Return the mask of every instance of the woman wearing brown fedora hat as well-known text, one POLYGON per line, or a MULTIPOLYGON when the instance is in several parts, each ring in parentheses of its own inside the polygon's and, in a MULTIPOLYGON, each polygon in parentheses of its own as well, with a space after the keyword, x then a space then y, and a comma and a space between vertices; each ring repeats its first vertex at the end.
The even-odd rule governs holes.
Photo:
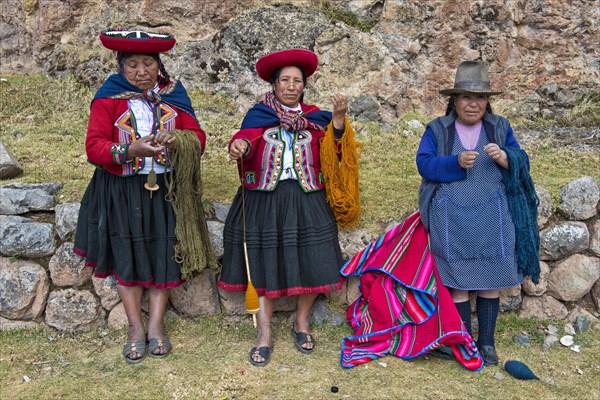
POLYGON ((486 365, 497 365, 498 359, 495 348, 494 334, 499 307, 499 289, 517 286, 523 281, 523 268, 518 262, 515 226, 503 179, 511 168, 507 154, 517 154, 527 172, 529 166, 527 154, 520 149, 508 120, 492 113, 488 98, 501 92, 491 91, 487 67, 480 61, 466 61, 458 65, 454 87, 439 92, 450 97, 445 116, 436 118, 428 124, 417 153, 416 160, 422 180, 419 196, 419 208, 422 222, 429 231, 432 249, 442 283, 449 288, 458 311, 469 333, 471 333, 471 308, 468 291, 477 291, 478 346, 486 365))
POLYGON ((263 100, 250 109, 243 121, 241 129, 230 140, 229 155, 231 160, 236 160, 242 184, 231 206, 224 228, 224 252, 219 287, 231 291, 244 291, 249 287, 246 265, 249 269, 252 283, 259 297, 258 330, 256 346, 251 349, 249 356, 251 364, 264 367, 269 361, 274 346, 271 322, 275 299, 284 296, 297 296, 296 320, 291 330, 296 349, 305 354, 314 352, 315 341, 309 326, 310 311, 317 295, 340 289, 342 281, 339 270, 343 263, 338 238, 337 217, 328 204, 330 193, 323 190, 336 182, 332 177, 327 175, 324 159, 326 155, 336 163, 341 152, 344 160, 354 165, 352 182, 356 184, 353 192, 342 200, 355 202, 346 210, 356 212, 344 222, 353 223, 358 215, 358 186, 356 144, 346 115, 348 99, 340 94, 333 95, 333 114, 302 102, 308 77, 314 73, 318 65, 316 53, 302 49, 291 49, 271 53, 259 59, 256 65, 258 76, 272 85, 263 100))
POLYGON ((187 194, 198 190, 197 181, 200 157, 205 145, 206 137, 197 120, 189 97, 181 82, 170 80, 158 53, 170 50, 175 44, 175 39, 167 34, 140 31, 113 30, 100 33, 100 40, 105 47, 116 52, 119 73, 111 75, 98 90, 92 102, 86 138, 86 152, 89 161, 97 167, 81 202, 74 251, 86 259, 85 264, 94 268, 95 277, 105 278, 112 275, 118 282, 118 290, 124 306, 129 326, 127 342, 122 349, 126 363, 140 363, 145 357, 164 358, 169 354, 172 346, 164 331, 164 317, 169 297, 169 290, 182 284, 185 269, 205 268, 210 258, 207 229, 201 204, 196 196, 191 197, 187 194), (144 289, 148 290, 149 310, 147 331, 143 323, 142 302, 144 289), (187 241, 203 237, 203 242, 192 255, 187 241), (188 221, 197 221, 193 228, 188 221), (177 176, 173 177, 172 170, 177 170, 177 176), (181 210, 187 215, 182 219, 181 210), (177 237, 176 232, 186 233, 177 237))

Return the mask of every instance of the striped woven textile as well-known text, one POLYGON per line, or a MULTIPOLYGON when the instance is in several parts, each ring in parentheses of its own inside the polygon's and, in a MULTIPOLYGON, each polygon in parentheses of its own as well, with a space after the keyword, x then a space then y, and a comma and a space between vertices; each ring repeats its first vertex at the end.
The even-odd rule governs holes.
POLYGON ((466 370, 479 371, 483 368, 483 361, 471 336, 467 333, 449 292, 441 283, 429 245, 429 238, 417 212, 365 248, 341 268, 342 275, 359 277, 360 297, 347 309, 347 318, 355 332, 354 336, 343 338, 340 364, 347 369, 390 354, 405 359, 415 358, 441 346, 450 346, 456 359, 466 370))

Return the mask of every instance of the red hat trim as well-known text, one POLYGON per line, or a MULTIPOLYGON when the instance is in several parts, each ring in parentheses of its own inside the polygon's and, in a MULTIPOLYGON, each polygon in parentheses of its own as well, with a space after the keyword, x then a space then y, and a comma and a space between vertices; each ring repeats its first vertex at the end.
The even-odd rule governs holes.
POLYGON ((123 30, 113 30, 100 33, 100 39, 104 47, 118 52, 139 53, 161 53, 172 49, 176 42, 173 36, 167 34, 147 32, 138 30, 133 31, 123 30))
POLYGON ((260 58, 256 64, 256 70, 261 79, 269 82, 272 74, 278 69, 289 66, 298 66, 304 69, 307 77, 311 76, 316 70, 318 66, 318 58, 316 54, 311 51, 303 49, 291 49, 274 52, 266 55, 260 58))

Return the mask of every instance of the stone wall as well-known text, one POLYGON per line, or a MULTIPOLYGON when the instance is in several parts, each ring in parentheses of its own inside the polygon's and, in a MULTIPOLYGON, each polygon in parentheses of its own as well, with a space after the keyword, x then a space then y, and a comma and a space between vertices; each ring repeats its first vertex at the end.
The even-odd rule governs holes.
MULTIPOLYGON (((80 203, 54 204, 54 196, 63 185, 59 183, 27 184, 18 183, 0 186, 0 330, 45 324, 61 331, 87 331, 102 326, 119 327, 127 324, 125 313, 117 291, 117 281, 113 278, 101 279, 93 278, 91 269, 84 266, 84 260, 72 252, 72 242, 80 203)), ((567 319, 580 324, 597 326, 600 307, 600 190, 597 183, 591 177, 583 177, 565 185, 560 192, 560 204, 553 210, 551 196, 542 186, 535 187, 540 199, 538 223, 541 229, 541 277, 538 286, 528 280, 520 287, 501 291, 501 311, 514 310, 524 317, 567 319)), ((172 292, 170 303, 172 312, 192 317, 223 312, 229 314, 245 314, 244 293, 232 293, 218 290, 216 286, 217 272, 206 270, 172 292)), ((208 213, 211 242, 217 256, 222 255, 222 227, 228 210, 228 205, 214 203, 208 213)), ((364 231, 341 231, 340 240, 343 256, 350 258, 375 238, 364 231)), ((357 281, 353 278, 344 284, 343 290, 330 295, 331 300, 348 305, 358 296, 357 281)), ((282 298, 276 304, 276 311, 291 311, 295 309, 295 298, 282 298)), ((147 312, 147 299, 143 306, 147 312)))
MULTIPOLYGON (((71 73, 92 87, 97 87, 115 68, 114 54, 102 47, 98 39, 99 32, 108 28, 125 27, 171 31, 178 40, 177 47, 163 57, 168 70, 189 88, 198 87, 213 93, 226 93, 236 100, 240 110, 246 110, 268 87, 255 75, 254 62, 265 53, 287 47, 303 47, 315 51, 320 59, 320 68, 309 83, 308 100, 330 108, 330 93, 343 90, 351 99, 350 112, 352 118, 393 122, 410 110, 429 115, 437 115, 445 108, 445 99, 437 91, 452 85, 456 66, 464 59, 483 58, 490 66, 492 85, 504 92, 495 103, 507 111, 548 118, 566 112, 580 99, 600 93, 600 8, 597 1, 523 0, 435 0, 431 1, 411 0, 220 0, 132 0, 125 2, 37 0, 4 0, 0 8, 0 72, 45 72, 52 76, 71 73), (345 16, 346 23, 330 19, 326 11, 334 9, 345 16), (364 20, 377 22, 367 31, 357 29, 364 20)), ((203 104, 194 104, 200 112, 203 104)))

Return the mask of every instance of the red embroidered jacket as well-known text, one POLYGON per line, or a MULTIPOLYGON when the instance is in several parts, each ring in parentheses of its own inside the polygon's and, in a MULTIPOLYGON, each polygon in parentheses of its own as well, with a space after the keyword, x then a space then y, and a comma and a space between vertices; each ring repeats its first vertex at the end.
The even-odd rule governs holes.
MULTIPOLYGON (((279 181, 280 176, 283 171, 283 156, 285 149, 285 143, 281 139, 281 127, 270 127, 266 128, 249 128, 238 131, 231 139, 230 143, 237 139, 247 140, 250 144, 250 151, 243 160, 243 169, 242 162, 238 159, 238 171, 247 189, 254 190, 271 191, 275 189, 279 181)), ((305 192, 310 192, 324 189, 325 185, 320 160, 320 142, 326 132, 314 130, 306 130, 295 133, 292 146, 293 156, 293 164, 298 182, 305 192)), ((314 110, 315 106, 301 103, 302 111, 314 110)))
MULTIPOLYGON (((111 149, 114 145, 131 143, 139 138, 136 129, 135 119, 126 99, 118 99, 98 98, 92 103, 86 139, 86 149, 88 160, 92 163, 102 167, 112 174, 125 176, 135 174, 144 167, 144 158, 137 158, 130 162, 123 162, 123 159, 115 156, 111 149)), ((167 104, 160 103, 160 128, 171 131, 176 129, 183 130, 192 130, 196 133, 204 151, 207 137, 195 118, 183 111, 167 104)))

